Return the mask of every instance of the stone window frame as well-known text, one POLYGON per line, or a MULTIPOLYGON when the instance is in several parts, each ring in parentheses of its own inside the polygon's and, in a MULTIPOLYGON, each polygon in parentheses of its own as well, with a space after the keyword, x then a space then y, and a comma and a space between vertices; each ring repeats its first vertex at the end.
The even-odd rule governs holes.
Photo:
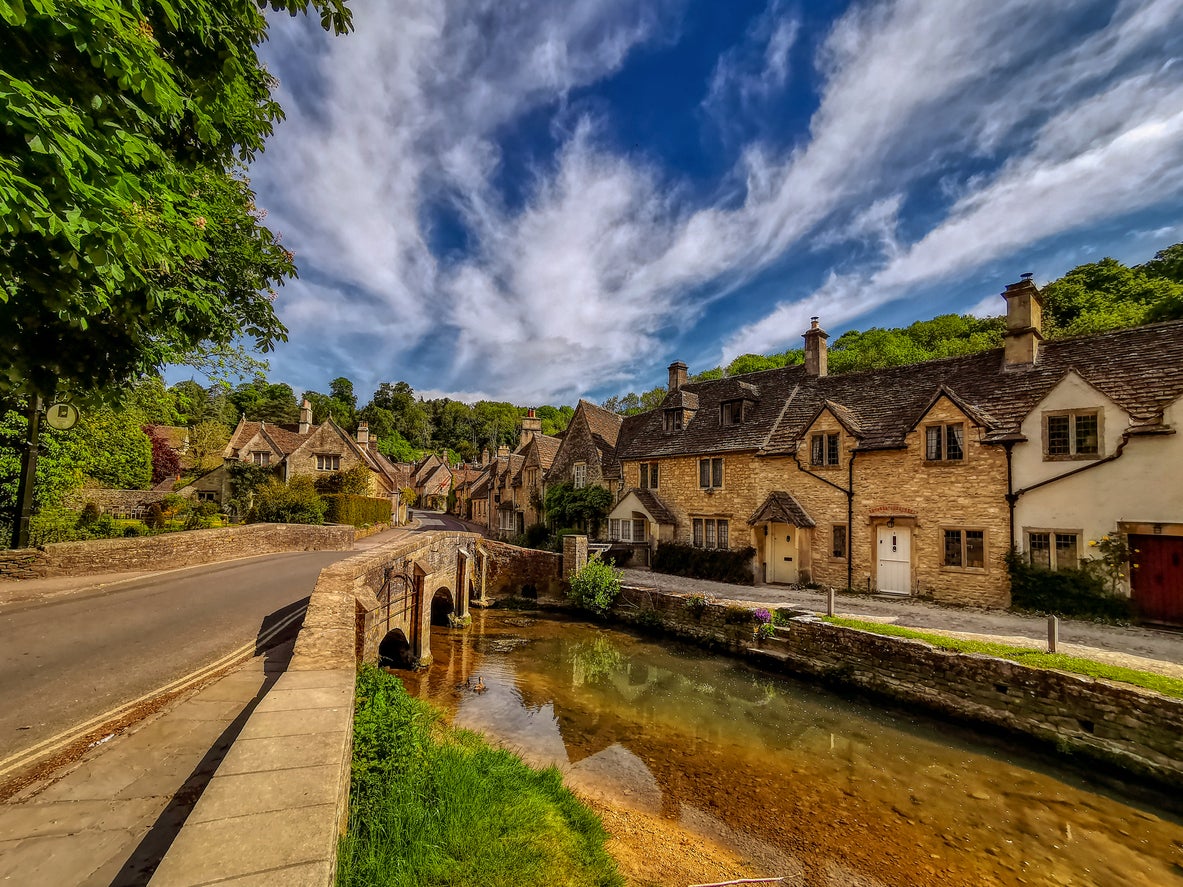
POLYGON ((834 523, 831 526, 830 543, 831 542, 829 550, 831 559, 845 561, 849 550, 850 539, 849 538, 849 529, 847 523, 834 523), (841 549, 839 552, 839 538, 841 541, 841 549))
POLYGON ((697 460, 698 468, 698 477, 699 489, 710 492, 723 489, 725 478, 724 457, 701 457, 697 460), (708 483, 703 485, 703 468, 704 464, 710 465, 707 469, 708 483))
POLYGON ((649 461, 647 462, 640 462, 638 467, 639 475, 639 487, 643 489, 649 489, 654 490, 659 489, 660 474, 659 469, 659 462, 655 461, 649 461))
POLYGON ((315 453, 316 471, 341 471, 340 465, 341 454, 337 453, 315 453))
POLYGON ((811 433, 809 438, 810 460, 810 468, 832 469, 841 467, 842 436, 841 432, 817 431, 811 433))
POLYGON ((989 572, 989 557, 990 553, 989 538, 989 532, 985 527, 957 525, 941 525, 938 529, 938 545, 940 569, 942 571, 977 574, 984 574, 989 572), (982 537, 982 561, 980 566, 966 566, 965 563, 968 559, 967 533, 980 533, 982 537), (946 563, 947 548, 946 543, 949 533, 960 533, 960 557, 961 563, 957 564, 946 563))
POLYGON ((966 431, 967 423, 959 420, 927 423, 923 426, 924 432, 921 438, 923 461, 925 465, 961 465, 968 461, 968 451, 966 431), (960 440, 956 442, 960 449, 960 455, 953 457, 948 455, 949 451, 950 433, 954 429, 960 429, 960 440), (932 431, 938 431, 939 449, 939 454, 934 456, 930 447, 930 436, 932 431))
POLYGON ((574 489, 584 489, 587 485, 587 463, 584 461, 576 461, 572 466, 572 484, 574 489))
POLYGON ((1047 569, 1054 571, 1079 568, 1083 559, 1082 542, 1084 538, 1083 529, 1075 528, 1023 527, 1023 535, 1024 543, 1023 560, 1030 565, 1036 566, 1032 559, 1032 543, 1031 536, 1036 535, 1046 535, 1048 539, 1048 564, 1047 569), (1076 556, 1075 563, 1069 564, 1059 564, 1060 540, 1056 537, 1075 537, 1076 543, 1076 556))
POLYGON ((1044 462, 1065 461, 1092 461, 1102 458, 1105 450, 1104 442, 1105 436, 1104 420, 1105 416, 1104 410, 1098 407, 1045 411, 1041 414, 1042 446, 1042 457, 1044 462), (1050 442, 1049 419, 1068 417, 1069 452, 1053 454, 1050 451, 1050 442), (1076 418, 1093 417, 1096 421, 1096 452, 1079 453, 1077 435, 1078 430, 1076 418))
POLYGON ((730 550, 730 540, 729 531, 730 519, 711 516, 691 516, 691 545, 694 547, 715 550, 730 550))
POLYGON ((256 450, 250 452, 250 460, 252 464, 262 467, 270 467, 270 460, 272 453, 268 450, 256 450))

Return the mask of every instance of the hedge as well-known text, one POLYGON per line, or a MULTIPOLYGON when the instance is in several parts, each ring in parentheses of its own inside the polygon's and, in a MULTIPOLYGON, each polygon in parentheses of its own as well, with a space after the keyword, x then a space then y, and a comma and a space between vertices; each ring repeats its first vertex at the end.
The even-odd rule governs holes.
POLYGON ((1020 556, 1012 554, 1008 556, 1012 600, 1011 609, 1021 611, 1098 620, 1109 622, 1128 622, 1134 617, 1131 599, 1110 593, 1103 578, 1085 567, 1052 571, 1025 563, 1020 556))
POLYGON ((392 522, 392 502, 388 499, 346 494, 330 494, 321 496, 327 505, 326 520, 331 523, 347 524, 359 527, 392 522))
POLYGON ((680 543, 660 542, 657 547, 651 566, 653 571, 701 579, 713 580, 735 584, 754 585, 752 562, 756 550, 750 547, 739 549, 704 549, 680 543))

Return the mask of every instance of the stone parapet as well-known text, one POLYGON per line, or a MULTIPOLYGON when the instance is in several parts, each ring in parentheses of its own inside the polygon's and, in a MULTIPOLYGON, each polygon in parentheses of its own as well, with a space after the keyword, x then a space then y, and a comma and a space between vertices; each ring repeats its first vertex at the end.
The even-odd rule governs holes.
POLYGON ((0 550, 0 580, 11 579, 32 579, 47 576, 47 561, 45 552, 36 549, 0 550))

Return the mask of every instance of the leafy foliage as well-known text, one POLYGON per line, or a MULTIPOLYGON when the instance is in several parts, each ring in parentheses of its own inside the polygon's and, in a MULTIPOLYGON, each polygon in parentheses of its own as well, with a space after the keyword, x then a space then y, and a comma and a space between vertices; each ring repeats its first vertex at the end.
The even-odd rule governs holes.
POLYGON ((255 491, 253 507, 248 518, 248 522, 294 523, 301 524, 320 524, 324 522, 326 503, 317 493, 311 478, 297 474, 285 484, 272 476, 255 491))
POLYGON ((1108 622, 1128 622, 1133 617, 1131 599, 1115 594, 1106 587, 1105 578, 1096 571, 1088 568, 1051 570, 1026 563, 1018 552, 1011 552, 1006 557, 1011 584, 1012 610, 1098 620, 1108 622))
POLYGON ((545 505, 547 517, 552 526, 575 527, 596 534, 600 524, 613 505, 612 494, 605 488, 592 486, 576 489, 569 483, 564 482, 550 487, 546 490, 545 505))
POLYGON ((357 496, 368 496, 371 491, 371 478, 372 474, 366 466, 359 463, 347 469, 317 476, 314 482, 317 492, 321 494, 345 494, 357 496))
MULTIPOLYGON (((295 273, 292 256, 262 223, 241 167, 259 152, 282 112, 270 94, 275 84, 254 51, 267 34, 266 17, 251 3, 224 4, 198 0, 180 7, 169 0, 67 0, 0 3, 0 265, 0 390, 18 387, 51 396, 59 386, 85 390, 113 386, 184 356, 205 342, 224 346, 245 335, 266 350, 286 334, 264 292, 295 273)), ((269 0, 272 8, 320 13, 322 23, 340 33, 352 24, 343 0, 269 0)))
POLYGON ((616 569, 611 561, 606 561, 599 558, 591 558, 581 569, 570 576, 569 599, 577 605, 597 615, 602 615, 610 609, 620 589, 623 572, 616 569))
POLYGON ((360 527, 390 523, 392 518, 392 506, 389 499, 341 493, 321 496, 326 505, 325 520, 330 523, 348 524, 356 527, 360 527))
POLYGON ((651 564, 651 569, 657 572, 738 584, 754 585, 752 562, 755 552, 754 548, 734 549, 704 549, 681 543, 659 542, 651 564))
POLYGON ((179 455, 166 438, 159 433, 154 425, 146 425, 141 428, 149 440, 151 448, 151 481, 154 486, 167 478, 179 475, 181 467, 181 461, 179 455))

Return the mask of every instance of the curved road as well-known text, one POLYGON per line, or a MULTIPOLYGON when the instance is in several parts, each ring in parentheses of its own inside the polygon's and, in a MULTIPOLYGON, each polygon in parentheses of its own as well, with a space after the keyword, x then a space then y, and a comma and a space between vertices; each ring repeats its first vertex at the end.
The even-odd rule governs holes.
POLYGON ((0 617, 0 756, 0 760, 195 671, 252 641, 264 626, 308 597, 322 568, 350 555, 351 551, 321 551, 277 554, 151 575, 98 589, 5 607, 0 617))

